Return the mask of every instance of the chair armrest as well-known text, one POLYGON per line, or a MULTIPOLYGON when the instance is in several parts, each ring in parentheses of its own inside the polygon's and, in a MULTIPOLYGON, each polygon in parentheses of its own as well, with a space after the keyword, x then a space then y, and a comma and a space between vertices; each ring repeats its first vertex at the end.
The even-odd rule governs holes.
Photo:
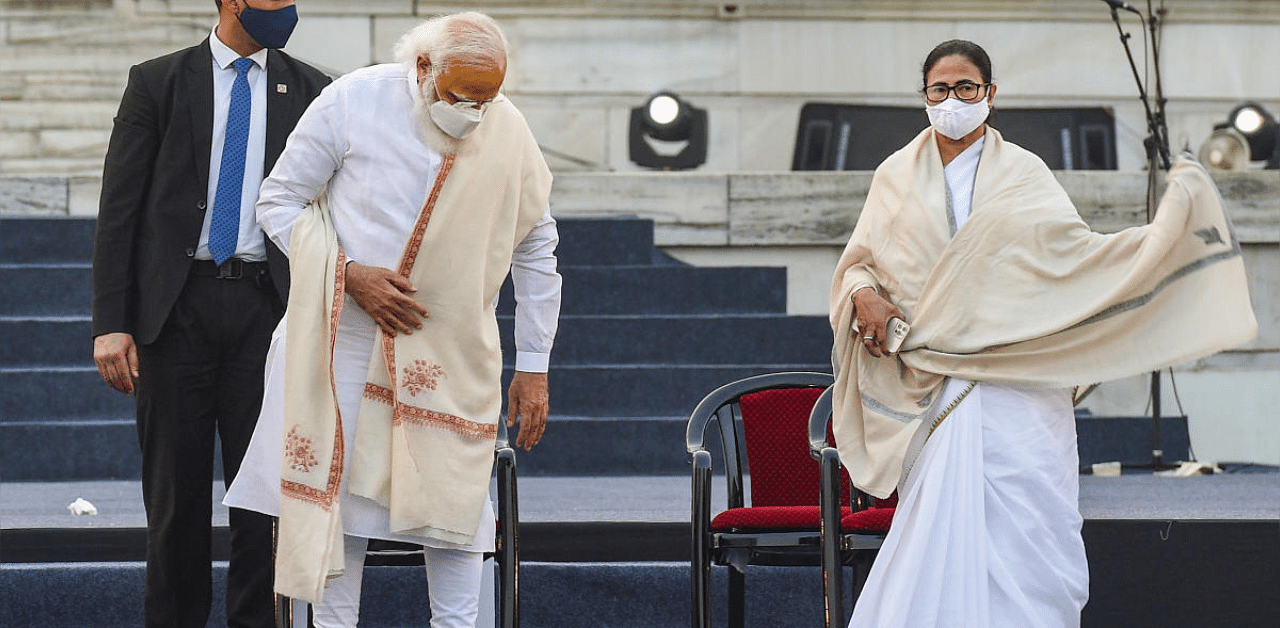
POLYGON ((686 431, 686 451, 690 456, 699 451, 706 451, 705 442, 705 429, 722 405, 721 401, 708 396, 694 409, 688 421, 686 431))
POLYGON ((499 450, 510 447, 508 430, 505 417, 500 416, 497 425, 497 435, 495 443, 495 450, 499 450))
MULTIPOLYGON (((839 513, 840 477, 840 470, 842 465, 838 452, 834 447, 826 446, 819 453, 819 461, 820 469, 819 476, 821 484, 820 491, 828 491, 834 498, 831 502, 834 511, 839 513)), ((823 510, 827 509, 827 502, 822 501, 823 510)))
POLYGON ((517 467, 514 448, 504 447, 495 451, 495 463, 497 471, 497 483, 499 519, 503 521, 515 521, 518 514, 517 467), (505 520, 502 515, 510 515, 505 520))
POLYGON ((501 599, 499 603, 498 621, 500 628, 516 628, 519 624, 519 598, 518 581, 519 559, 519 528, 516 453, 503 439, 502 446, 495 451, 495 462, 497 481, 497 516, 500 523, 500 534, 497 560, 500 566, 500 583, 501 599))
POLYGON ((821 462, 823 449, 828 448, 827 434, 832 415, 832 394, 833 386, 826 389, 818 398, 810 414, 808 425, 810 456, 821 462))

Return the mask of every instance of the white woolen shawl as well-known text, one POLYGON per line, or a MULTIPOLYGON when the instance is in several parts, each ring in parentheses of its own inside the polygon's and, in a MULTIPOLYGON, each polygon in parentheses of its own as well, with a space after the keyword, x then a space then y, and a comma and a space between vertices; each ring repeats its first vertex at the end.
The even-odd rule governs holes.
POLYGON ((353 443, 344 443, 332 375, 333 334, 340 316, 345 258, 322 198, 296 220, 290 240, 291 286, 285 370, 285 445, 275 589, 281 594, 320 603, 327 577, 341 574, 343 563, 340 492, 344 447, 353 446, 348 492, 375 500, 390 510, 390 532, 461 544, 472 543, 487 495, 501 403, 500 379, 502 365, 494 301, 510 267, 512 253, 546 211, 552 177, 522 116, 509 101, 500 98, 489 107, 484 121, 442 164, 396 270, 420 290, 413 295, 430 313, 421 330, 391 337, 378 332, 353 443))
POLYGON ((932 130, 928 128, 877 168, 865 206, 835 272, 830 298, 837 376, 833 397, 835 439, 855 485, 882 498, 895 489, 909 438, 948 376, 1006 384, 1068 387, 1121 378, 1208 355, 1250 341, 1257 332, 1239 246, 1214 184, 1200 165, 1180 157, 1167 176, 1167 187, 1152 223, 1107 235, 1091 232, 1042 160, 988 128, 975 182, 971 217, 952 237, 941 159, 932 130), (903 311, 913 328, 896 358, 872 358, 852 332, 852 289, 867 282, 903 311))

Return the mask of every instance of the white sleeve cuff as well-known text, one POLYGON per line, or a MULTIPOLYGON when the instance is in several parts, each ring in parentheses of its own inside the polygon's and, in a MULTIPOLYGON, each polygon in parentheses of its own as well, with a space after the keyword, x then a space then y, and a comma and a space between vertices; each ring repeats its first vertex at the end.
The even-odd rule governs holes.
POLYGON ((536 373, 546 373, 549 369, 550 353, 534 353, 517 351, 515 370, 518 371, 536 373))

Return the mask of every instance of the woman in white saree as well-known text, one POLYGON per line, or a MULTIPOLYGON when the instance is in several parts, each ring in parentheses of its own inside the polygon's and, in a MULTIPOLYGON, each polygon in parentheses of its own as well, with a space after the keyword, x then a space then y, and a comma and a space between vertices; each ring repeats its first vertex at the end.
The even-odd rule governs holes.
POLYGON ((1044 628, 1077 627, 1088 595, 1088 570, 1078 505, 1078 462, 1071 387, 1136 374, 1213 353, 1251 339, 1256 330, 1238 246, 1212 182, 1198 165, 1181 159, 1174 169, 1153 223, 1106 236, 1089 231, 1045 164, 985 124, 996 93, 989 56, 976 43, 953 39, 934 48, 923 65, 923 91, 931 126, 879 166, 859 221, 834 275, 830 315, 836 339, 835 438, 855 485, 882 498, 899 489, 896 517, 855 607, 850 628, 1044 628), (899 354, 886 351, 886 323, 897 316, 913 326, 899 354), (1194 233, 1207 227, 1225 235, 1215 243, 1194 233))

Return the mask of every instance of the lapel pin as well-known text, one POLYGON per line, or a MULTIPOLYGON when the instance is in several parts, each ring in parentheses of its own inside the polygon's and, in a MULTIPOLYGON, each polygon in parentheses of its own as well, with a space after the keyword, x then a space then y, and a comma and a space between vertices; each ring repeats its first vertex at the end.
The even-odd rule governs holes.
POLYGON ((288 89, 286 84, 277 84, 276 89, 277 93, 283 94, 287 94, 288 89))

